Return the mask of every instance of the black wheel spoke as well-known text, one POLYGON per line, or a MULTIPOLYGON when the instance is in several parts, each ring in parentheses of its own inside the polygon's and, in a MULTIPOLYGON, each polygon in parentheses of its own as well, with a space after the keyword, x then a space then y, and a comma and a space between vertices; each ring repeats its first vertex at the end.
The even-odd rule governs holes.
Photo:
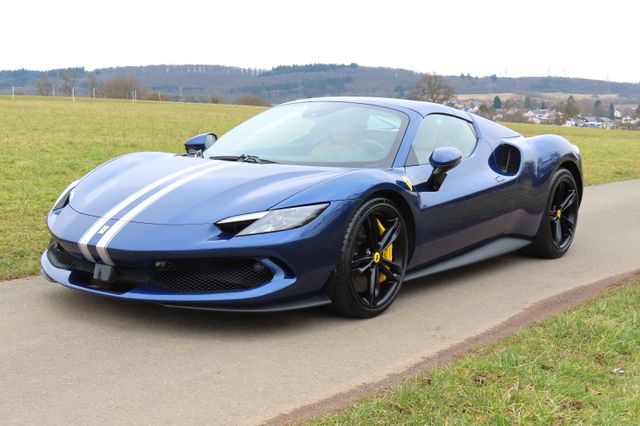
POLYGON ((384 251, 391 244, 396 240, 399 234, 399 220, 396 218, 391 226, 387 228, 385 232, 382 236, 380 243, 380 251, 384 251))
POLYGON ((564 183, 562 180, 558 185, 555 192, 553 196, 553 201, 552 210, 557 211, 560 205, 561 201, 561 195, 563 194, 564 190, 564 183))
POLYGON ((365 225, 367 238, 368 246, 370 250, 375 251, 377 250, 378 241, 378 237, 379 233, 373 215, 366 219, 365 225))
POLYGON ((561 203, 559 209, 563 212, 575 202, 575 190, 571 190, 561 203))
POLYGON ((395 274, 401 274, 402 272, 402 266, 398 263, 388 259, 383 258, 382 257, 381 262, 383 264, 390 270, 395 274))
POLYGON ((557 244, 561 244, 562 240, 562 230, 561 221, 557 218, 554 222, 554 240, 555 240, 557 244))
POLYGON ((368 291, 367 298, 370 306, 375 308, 376 294, 376 290, 378 278, 378 268, 376 264, 370 269, 368 284, 368 291))
POLYGON ((373 257, 371 256, 366 256, 352 261, 351 263, 351 267, 352 271, 362 274, 372 266, 373 262, 373 257))
POLYGON ((399 281, 401 276, 393 272, 392 271, 384 262, 383 262, 379 264, 379 265, 383 272, 387 277, 387 280, 391 279, 394 283, 400 282, 399 281))
POLYGON ((399 225, 399 221, 396 217, 392 222, 391 226, 388 227, 385 232, 382 236, 380 243, 380 251, 383 251, 385 249, 396 240, 398 236, 399 225))
POLYGON ((572 236, 574 232, 575 222, 571 220, 572 219, 566 216, 562 216, 561 219, 565 225, 564 228, 568 231, 566 232, 570 233, 572 236))

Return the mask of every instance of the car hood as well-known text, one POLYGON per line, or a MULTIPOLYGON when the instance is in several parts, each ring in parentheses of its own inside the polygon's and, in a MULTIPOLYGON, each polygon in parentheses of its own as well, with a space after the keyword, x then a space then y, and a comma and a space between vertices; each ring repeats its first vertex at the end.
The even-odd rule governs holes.
POLYGON ((301 191, 319 183, 349 171, 341 168, 232 162, 195 158, 163 153, 137 153, 123 156, 104 164, 84 177, 76 187, 70 200, 70 207, 81 213, 98 217, 105 217, 143 223, 178 225, 211 223, 230 216, 266 210, 301 191))

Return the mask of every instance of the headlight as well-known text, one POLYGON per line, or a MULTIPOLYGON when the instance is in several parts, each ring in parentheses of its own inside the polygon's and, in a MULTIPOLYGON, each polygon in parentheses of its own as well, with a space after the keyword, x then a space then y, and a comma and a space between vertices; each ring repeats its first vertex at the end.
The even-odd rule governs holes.
POLYGON ((78 179, 72 183, 63 191, 54 204, 51 211, 54 211, 62 208, 66 206, 70 201, 72 199, 74 190, 79 181, 78 179))
POLYGON ((224 219, 215 224, 224 231, 235 234, 239 236, 258 234, 280 231, 296 228, 304 225, 310 222, 320 215, 329 205, 329 203, 318 204, 267 211, 236 216, 224 219))

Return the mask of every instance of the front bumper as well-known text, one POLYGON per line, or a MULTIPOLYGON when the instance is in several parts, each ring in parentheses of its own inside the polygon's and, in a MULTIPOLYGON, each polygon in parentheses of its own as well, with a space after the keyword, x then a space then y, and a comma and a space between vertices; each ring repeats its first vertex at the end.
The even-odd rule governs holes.
MULTIPOLYGON (((330 303, 322 291, 335 266, 344 234, 351 202, 335 202, 317 219, 301 228, 273 233, 224 239, 215 237, 212 225, 195 225, 181 226, 128 223, 119 240, 115 240, 109 250, 117 269, 168 260, 238 258, 250 259, 270 270, 269 279, 253 288, 213 291, 182 291, 155 285, 152 279, 140 279, 137 283, 130 275, 126 286, 112 287, 95 281, 86 267, 88 261, 83 259, 85 268, 68 267, 52 261, 45 251, 41 258, 41 273, 49 280, 77 290, 114 298, 153 302, 170 306, 220 310, 263 311, 293 309, 330 303)), ((70 254, 80 259, 77 241, 95 218, 67 208, 49 225, 54 241, 70 254)))

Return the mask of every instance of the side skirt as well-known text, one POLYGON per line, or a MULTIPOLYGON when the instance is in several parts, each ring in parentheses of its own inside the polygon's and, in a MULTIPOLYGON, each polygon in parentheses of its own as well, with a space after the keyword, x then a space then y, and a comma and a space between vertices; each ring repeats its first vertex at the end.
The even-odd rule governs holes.
POLYGON ((528 245, 532 242, 527 239, 511 237, 504 237, 492 241, 451 258, 434 263, 422 268, 406 273, 404 280, 408 281, 456 268, 515 251, 528 245))

